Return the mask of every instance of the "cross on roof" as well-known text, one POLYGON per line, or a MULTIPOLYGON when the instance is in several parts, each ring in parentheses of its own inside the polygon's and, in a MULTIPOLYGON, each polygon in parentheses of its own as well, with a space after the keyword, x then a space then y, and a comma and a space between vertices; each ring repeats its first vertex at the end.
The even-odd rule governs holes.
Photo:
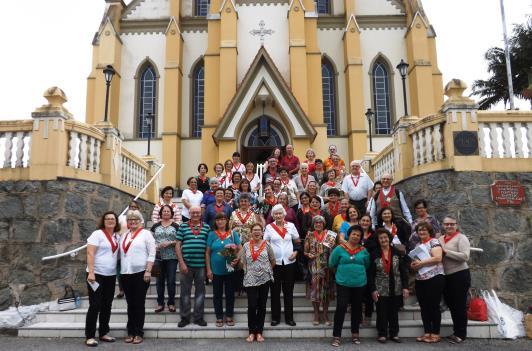
POLYGON ((270 29, 265 29, 265 23, 262 19, 259 23, 259 28, 261 29, 254 29, 250 31, 250 34, 254 36, 259 35, 260 37, 261 46, 264 46, 264 36, 267 35, 272 35, 274 32, 274 30, 270 29))

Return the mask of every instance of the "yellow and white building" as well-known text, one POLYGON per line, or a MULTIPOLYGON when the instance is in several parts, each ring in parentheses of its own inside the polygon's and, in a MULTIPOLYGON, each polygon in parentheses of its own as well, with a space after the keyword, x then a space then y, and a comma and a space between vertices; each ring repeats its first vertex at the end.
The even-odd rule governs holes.
POLYGON ((319 157, 326 157, 328 144, 336 144, 340 155, 346 159, 362 158, 369 148, 368 128, 365 112, 370 107, 375 113, 373 128, 374 151, 379 151, 391 142, 391 134, 395 120, 404 115, 402 79, 395 67, 402 58, 409 63, 406 92, 409 114, 423 117, 436 113, 444 103, 442 77, 437 64, 435 33, 419 0, 134 0, 126 5, 122 0, 106 0, 107 8, 93 43, 93 64, 88 80, 86 120, 92 125, 104 119, 105 83, 102 69, 111 64, 117 72, 111 84, 109 108, 110 121, 120 132, 126 148, 138 155, 146 154, 149 116, 154 115, 151 153, 166 165, 163 175, 163 185, 182 186, 188 176, 195 175, 198 162, 206 162, 212 170, 214 163, 229 158, 234 151, 241 151, 244 160, 261 160, 274 147, 293 143, 297 155, 302 159, 307 148, 312 147, 319 157))

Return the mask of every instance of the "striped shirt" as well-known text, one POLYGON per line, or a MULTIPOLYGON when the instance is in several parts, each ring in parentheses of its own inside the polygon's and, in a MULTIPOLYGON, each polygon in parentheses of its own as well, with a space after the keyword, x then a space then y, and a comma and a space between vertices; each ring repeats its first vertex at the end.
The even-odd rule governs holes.
MULTIPOLYGON (((179 224, 182 222, 181 208, 175 203, 170 203, 172 204, 169 204, 172 208, 174 212, 174 217, 173 219, 174 223, 179 224)), ((153 210, 151 220, 153 224, 155 224, 159 223, 161 219, 160 218, 159 214, 160 210, 164 205, 162 202, 155 205, 153 210)))
MULTIPOLYGON (((190 222, 180 224, 177 234, 177 240, 181 242, 181 250, 183 258, 187 266, 195 268, 204 268, 206 264, 205 261, 205 255, 207 244, 208 234, 211 229, 209 225, 202 222, 202 226, 198 235, 193 234, 190 224, 190 222)), ((198 230, 200 226, 194 226, 193 229, 198 230)))

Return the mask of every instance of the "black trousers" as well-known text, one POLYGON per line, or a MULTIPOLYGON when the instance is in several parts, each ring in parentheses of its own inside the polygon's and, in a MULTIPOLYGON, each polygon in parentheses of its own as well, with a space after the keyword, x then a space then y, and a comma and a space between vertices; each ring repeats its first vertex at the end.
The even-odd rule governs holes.
POLYGON ((440 274, 428 280, 416 280, 415 284, 416 288, 416 292, 421 311, 421 315, 425 334, 440 334, 441 318, 440 303, 445 283, 445 277, 440 274))
POLYGON ((250 334, 262 334, 263 332, 268 294, 269 288, 271 284, 269 282, 258 286, 246 287, 247 298, 248 302, 248 309, 247 313, 248 319, 248 328, 250 334))
POLYGON ((402 296, 379 296, 379 300, 376 304, 376 309, 377 317, 376 324, 379 337, 394 337, 398 336, 399 328, 398 315, 402 300, 402 296))
POLYGON ((450 311, 453 322, 453 329, 454 335, 464 340, 467 336, 467 325, 468 321, 467 314, 467 297, 469 289, 471 285, 470 269, 466 269, 446 276, 445 277, 444 298, 450 311))
POLYGON ((145 304, 146 294, 150 284, 143 281, 144 271, 132 274, 122 274, 125 295, 127 303, 127 315, 128 313, 127 332, 129 336, 143 336, 143 329, 145 318, 145 304))
POLYGON ((116 276, 106 276, 95 274, 96 281, 99 283, 99 288, 94 292, 87 282, 87 286, 89 301, 89 307, 87 311, 85 329, 85 335, 87 339, 95 338, 97 320, 99 320, 99 326, 98 330, 100 338, 105 335, 110 331, 109 325, 116 280, 116 276))
POLYGON ((371 290, 367 285, 366 288, 364 295, 364 308, 365 306, 364 312, 364 316, 368 319, 370 319, 374 310, 374 302, 372 298, 372 294, 371 290))
POLYGON ((365 199, 357 200, 353 200, 349 199, 350 206, 351 205, 352 205, 356 206, 359 211, 361 216, 365 214, 366 212, 366 208, 367 198, 363 198, 365 199))
POLYGON ((276 265, 273 270, 274 277, 274 281, 271 285, 271 309, 272 321, 280 321, 281 311, 280 293, 283 292, 285 322, 293 321, 293 296, 294 284, 296 269, 296 263, 284 265, 276 265))
POLYGON ((361 287, 348 287, 337 284, 337 298, 336 296, 337 304, 334 317, 333 337, 341 337, 342 330, 346 312, 349 304, 351 305, 351 333, 354 334, 359 333, 359 328, 361 316, 361 309, 364 292, 366 288, 365 286, 361 287))

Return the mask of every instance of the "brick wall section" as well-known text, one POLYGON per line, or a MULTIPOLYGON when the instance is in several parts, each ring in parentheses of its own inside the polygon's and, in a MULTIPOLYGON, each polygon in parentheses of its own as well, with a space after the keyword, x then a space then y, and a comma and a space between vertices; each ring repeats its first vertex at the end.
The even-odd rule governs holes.
MULTIPOLYGON (((59 179, 55 181, 10 181, 0 182, 0 310, 12 305, 17 297, 26 305, 47 301, 62 295, 65 283, 73 285, 75 289, 85 292, 85 251, 80 252, 75 258, 66 257, 50 261, 42 262, 41 257, 61 253, 78 247, 86 243, 86 239, 95 229, 99 218, 106 210, 112 210, 119 214, 134 196, 104 185, 69 179, 59 179)), ((141 199, 140 203, 145 218, 151 212, 153 205, 141 199)))
POLYGON ((532 301, 532 173, 496 173, 474 172, 455 172, 450 170, 431 173, 403 180, 398 184, 398 188, 405 192, 410 207, 414 216, 413 203, 418 199, 426 199, 429 203, 429 213, 435 215, 441 222, 447 213, 456 215, 461 229, 470 239, 473 246, 483 248, 484 253, 472 253, 470 263, 472 274, 472 286, 481 289, 495 289, 504 301, 525 311, 532 301), (498 207, 490 198, 490 185, 496 180, 518 180, 526 187, 526 200, 520 207, 498 207))

